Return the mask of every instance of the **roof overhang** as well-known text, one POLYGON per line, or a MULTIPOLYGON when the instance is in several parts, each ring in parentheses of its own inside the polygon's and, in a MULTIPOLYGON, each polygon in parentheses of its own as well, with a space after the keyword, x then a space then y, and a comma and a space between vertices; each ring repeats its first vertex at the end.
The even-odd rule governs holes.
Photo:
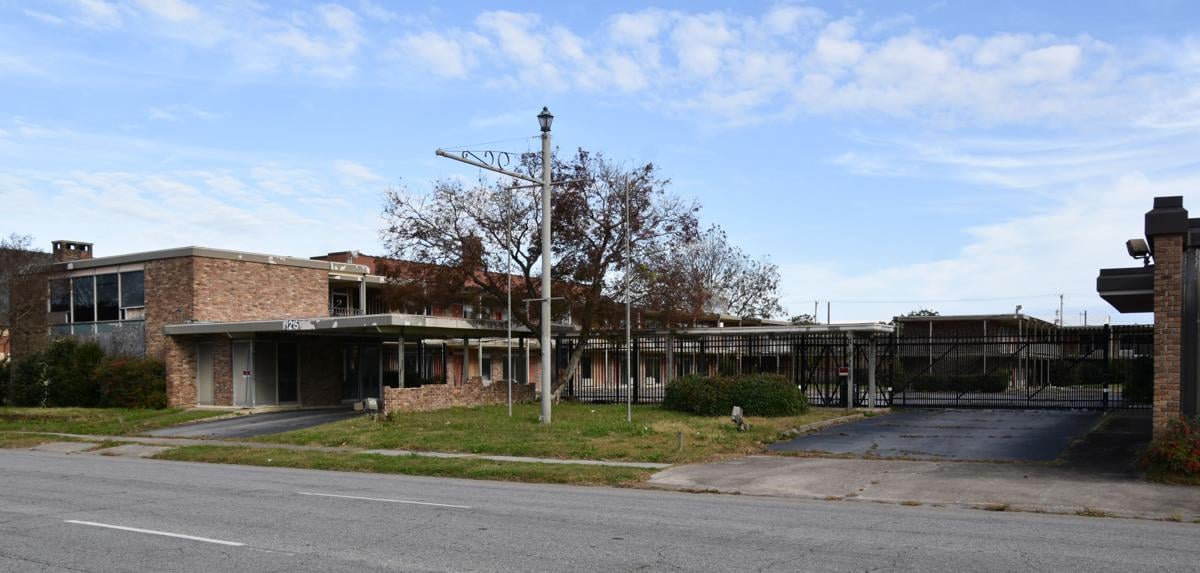
POLYGON ((1154 264, 1149 266, 1108 269, 1101 269, 1096 284, 1098 295, 1121 313, 1154 312, 1154 264))
MULTIPOLYGON (((412 336, 417 337, 502 337, 508 334, 507 321, 429 316, 405 314, 378 314, 361 316, 226 322, 197 322, 164 326, 164 333, 171 336, 205 334, 219 334, 240 335, 273 333, 288 334, 323 334, 412 336)), ((513 335, 530 336, 530 330, 515 323, 512 328, 513 335)), ((559 333, 569 333, 574 331, 569 327, 554 325, 553 330, 559 333)))
POLYGON ((635 334, 649 334, 700 335, 719 336, 726 335, 787 334, 798 334, 832 332, 846 332, 863 335, 874 334, 888 334, 894 332, 895 327, 889 324, 876 322, 823 324, 809 325, 787 325, 704 327, 678 329, 646 330, 635 330, 635 334))

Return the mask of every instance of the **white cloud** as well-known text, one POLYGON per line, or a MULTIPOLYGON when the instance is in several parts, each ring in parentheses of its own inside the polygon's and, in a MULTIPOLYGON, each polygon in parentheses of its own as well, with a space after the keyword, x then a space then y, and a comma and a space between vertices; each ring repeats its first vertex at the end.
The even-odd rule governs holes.
POLYGON ((74 0, 74 9, 73 20, 82 25, 94 28, 117 28, 123 26, 123 17, 121 9, 117 4, 102 0, 74 0))
POLYGON ((337 160, 333 162, 333 169, 337 173, 344 179, 357 183, 369 183, 382 181, 383 177, 377 174, 367 167, 361 164, 347 160, 337 160))
POLYGON ((26 15, 43 23, 53 25, 62 25, 66 23, 64 19, 54 15, 41 11, 26 9, 22 11, 26 15))
POLYGON ((420 63, 425 70, 438 76, 450 78, 465 78, 470 66, 465 50, 460 42, 436 32, 429 31, 417 34, 410 34, 394 42, 392 56, 420 63))
POLYGON ((192 118, 209 121, 221 118, 221 114, 208 111, 189 105, 172 104, 166 106, 152 107, 147 110, 148 115, 151 119, 163 121, 178 121, 183 118, 192 118))
MULTIPOLYGON (((1097 323, 1116 312, 1089 290, 1101 267, 1132 266, 1122 247, 1125 240, 1142 232, 1142 214, 1150 208, 1154 196, 1191 194, 1200 184, 1199 177, 1153 178, 1136 172, 1111 179, 1099 186, 1080 187, 1054 195, 1029 212, 995 223, 966 228, 969 240, 956 255, 939 259, 860 271, 835 262, 783 265, 785 301, 796 313, 808 308, 812 300, 833 300, 835 320, 880 320, 923 306, 949 312, 1002 312, 1017 304, 1046 319, 1053 319, 1058 293, 1066 293, 1069 323, 1077 310, 1087 309, 1097 323)), ((1137 319, 1114 316, 1114 320, 1137 319)))
POLYGON ((197 19, 200 15, 200 11, 194 6, 183 0, 137 0, 137 2, 142 8, 158 17, 162 18, 171 22, 184 22, 197 19))

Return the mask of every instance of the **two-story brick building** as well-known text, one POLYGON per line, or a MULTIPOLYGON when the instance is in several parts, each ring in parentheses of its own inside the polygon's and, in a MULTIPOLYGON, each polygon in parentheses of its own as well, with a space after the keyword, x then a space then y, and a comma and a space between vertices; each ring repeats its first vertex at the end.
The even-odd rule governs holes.
MULTIPOLYGON (((467 304, 400 314, 384 307, 381 294, 386 279, 374 273, 375 260, 349 252, 307 259, 197 247, 188 247, 96 258, 91 243, 54 241, 48 305, 49 334, 93 338, 109 349, 158 358, 166 364, 169 399, 172 405, 251 406, 274 405, 323 406, 381 396, 384 387, 409 387, 440 380, 460 385, 477 376, 483 383, 507 377, 505 316, 481 317, 467 304)), ((518 346, 514 353, 514 379, 520 382, 539 380, 536 337, 528 341, 525 328, 513 327, 518 346)))

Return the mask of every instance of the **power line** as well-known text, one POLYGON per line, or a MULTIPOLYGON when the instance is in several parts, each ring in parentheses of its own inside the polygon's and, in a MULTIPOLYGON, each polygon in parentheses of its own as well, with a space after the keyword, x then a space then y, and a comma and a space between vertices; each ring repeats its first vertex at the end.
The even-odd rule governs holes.
MULTIPOLYGON (((831 300, 827 302, 836 302, 840 304, 911 304, 936 303, 981 302, 1019 300, 1038 298, 1058 298, 1061 293, 1047 293, 1045 294, 1031 294, 994 297, 982 297, 947 299, 917 299, 895 300, 831 300)), ((1096 293, 1064 293, 1070 296, 1090 296, 1096 293)))
MULTIPOLYGON (((536 139, 540 136, 530 136, 526 137, 512 138, 508 139, 474 143, 464 144, 441 148, 444 150, 449 152, 458 151, 465 151, 469 148, 474 147, 519 141, 524 141, 536 139)), ((519 155, 519 153, 513 152, 512 155, 519 155)))

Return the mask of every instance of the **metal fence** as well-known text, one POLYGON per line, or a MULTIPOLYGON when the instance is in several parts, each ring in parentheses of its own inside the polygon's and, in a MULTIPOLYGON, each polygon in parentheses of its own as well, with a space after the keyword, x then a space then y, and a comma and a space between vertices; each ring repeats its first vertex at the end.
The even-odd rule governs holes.
POLYGON ((1149 408, 1153 393, 1153 328, 1149 326, 1062 328, 1016 334, 958 335, 859 334, 842 331, 811 331, 741 334, 718 330, 699 334, 638 333, 628 345, 623 336, 602 336, 583 341, 575 339, 560 340, 556 357, 558 370, 566 369, 571 352, 584 345, 583 355, 563 394, 579 401, 660 403, 670 379, 691 374, 706 376, 761 373, 781 375, 798 386, 814 406, 845 407, 852 393, 854 406, 1001 408, 1149 408), (627 373, 627 351, 634 369, 627 373))

